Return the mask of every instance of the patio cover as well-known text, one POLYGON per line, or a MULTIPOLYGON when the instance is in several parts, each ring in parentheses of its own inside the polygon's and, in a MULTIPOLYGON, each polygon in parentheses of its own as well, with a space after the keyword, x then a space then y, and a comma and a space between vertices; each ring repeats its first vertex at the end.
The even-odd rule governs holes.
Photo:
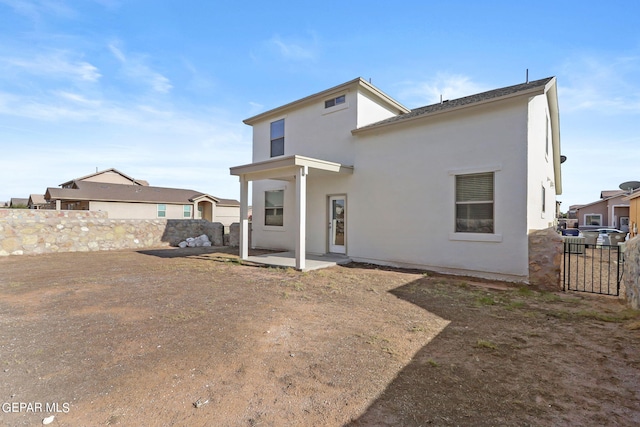
POLYGON ((248 182, 267 179, 295 181, 296 185, 296 238, 295 247, 296 269, 304 270, 306 266, 306 186, 307 174, 316 175, 340 173, 347 174, 353 174, 353 167, 334 162, 296 155, 292 155, 230 168, 230 174, 240 177, 240 259, 248 260, 248 182))

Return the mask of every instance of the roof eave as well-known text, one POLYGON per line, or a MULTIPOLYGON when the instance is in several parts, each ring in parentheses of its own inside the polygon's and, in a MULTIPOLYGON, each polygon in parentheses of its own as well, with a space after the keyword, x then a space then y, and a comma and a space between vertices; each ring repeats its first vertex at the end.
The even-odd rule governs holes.
POLYGON ((325 98, 332 94, 358 86, 362 87, 382 100, 400 111, 406 113, 410 112, 410 110, 392 98, 370 83, 360 77, 358 78, 297 100, 248 118, 242 122, 248 125, 252 125, 272 116, 280 115, 287 111, 294 109, 302 105, 315 100, 325 98))
POLYGON ((556 78, 554 77, 545 85, 544 92, 546 95, 550 112, 550 116, 552 133, 552 139, 554 171, 554 179, 556 196, 562 194, 561 150, 560 129, 559 112, 557 90, 556 78))
POLYGON ((457 106, 442 110, 435 111, 430 113, 426 113, 400 120, 389 122, 382 122, 378 124, 368 125, 364 127, 355 129, 350 132, 353 134, 359 134, 382 128, 408 123, 428 118, 432 118, 440 115, 493 103, 524 96, 539 95, 545 93, 546 87, 538 86, 525 90, 489 99, 483 100, 468 104, 457 106))

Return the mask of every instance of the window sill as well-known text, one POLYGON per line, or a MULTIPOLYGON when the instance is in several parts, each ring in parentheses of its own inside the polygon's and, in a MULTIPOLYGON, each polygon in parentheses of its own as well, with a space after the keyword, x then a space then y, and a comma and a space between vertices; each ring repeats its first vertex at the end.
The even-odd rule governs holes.
POLYGON ((456 241, 463 241, 486 242, 502 242, 502 234, 470 233, 449 233, 449 240, 456 241))
POLYGON ((344 110, 349 108, 349 106, 348 102, 343 103, 345 104, 339 104, 335 106, 327 108, 326 107, 321 115, 325 115, 333 113, 339 111, 344 110))
POLYGON ((263 231, 273 231, 282 232, 286 231, 286 228, 283 226, 270 226, 264 225, 262 228, 263 231))

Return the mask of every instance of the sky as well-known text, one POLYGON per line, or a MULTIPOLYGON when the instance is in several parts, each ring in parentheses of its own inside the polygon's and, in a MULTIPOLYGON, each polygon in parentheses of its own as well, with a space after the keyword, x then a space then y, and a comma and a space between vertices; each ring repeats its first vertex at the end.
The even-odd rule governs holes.
POLYGON ((624 181, 640 181, 640 1, 518 1, 409 0, 399 3, 371 0, 314 1, 74 0, 0 0, 0 202, 46 192, 46 188, 111 167, 154 186, 188 188, 222 198, 239 199, 239 178, 229 175, 229 167, 251 163, 251 129, 242 120, 361 76, 410 109, 449 99, 525 82, 527 69, 531 80, 557 76, 560 117, 561 152, 569 159, 562 166, 563 194, 557 197, 564 212, 572 205, 597 201, 602 190, 613 190, 624 181))

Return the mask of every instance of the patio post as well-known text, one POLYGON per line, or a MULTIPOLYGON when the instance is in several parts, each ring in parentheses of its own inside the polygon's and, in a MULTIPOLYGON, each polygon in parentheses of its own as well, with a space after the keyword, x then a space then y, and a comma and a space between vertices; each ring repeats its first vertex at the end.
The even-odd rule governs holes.
POLYGON ((296 230, 296 249, 295 253, 296 259, 296 270, 303 270, 306 265, 306 181, 308 170, 308 166, 302 166, 298 168, 296 176, 296 210, 298 226, 296 230))
POLYGON ((248 260, 248 233, 250 232, 248 222, 248 182, 245 175, 240 175, 240 211, 239 244, 239 255, 242 260, 248 260))

